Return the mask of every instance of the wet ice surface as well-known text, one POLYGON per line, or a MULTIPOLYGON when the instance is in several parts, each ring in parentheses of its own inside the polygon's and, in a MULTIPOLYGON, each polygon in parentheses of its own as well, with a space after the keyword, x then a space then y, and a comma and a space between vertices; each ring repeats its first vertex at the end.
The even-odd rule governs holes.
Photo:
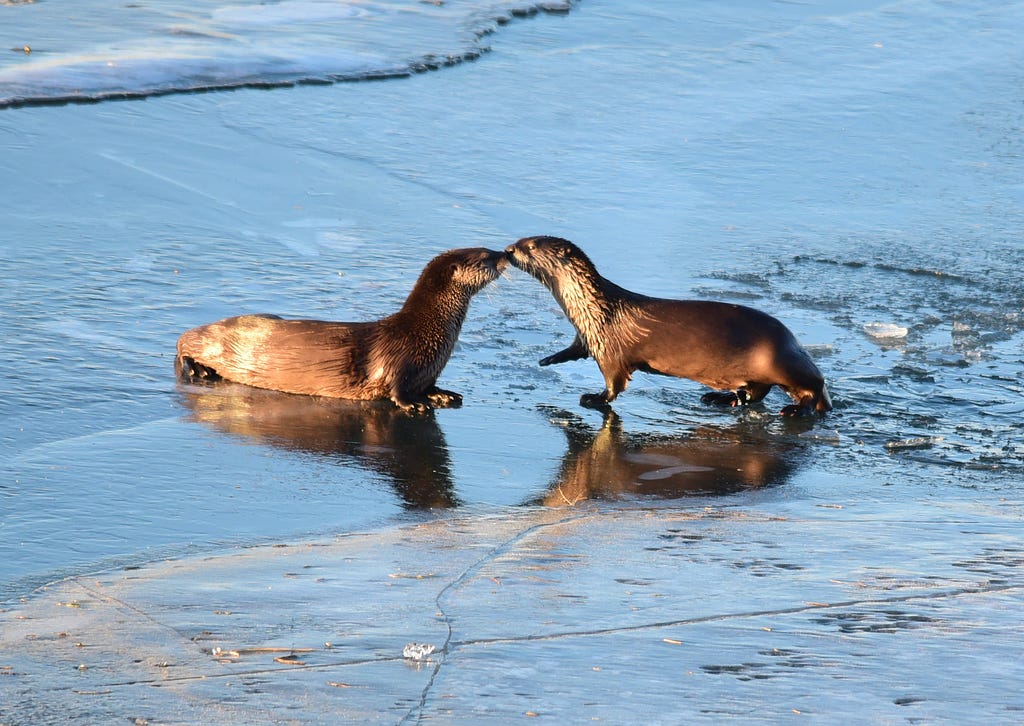
POLYGON ((2 645, 20 652, 3 683, 16 718, 28 720, 57 708, 62 717, 178 723, 225 720, 249 723, 448 720, 496 723, 531 715, 558 722, 647 720, 717 722, 723 717, 760 722, 800 714, 835 721, 929 720, 1013 723, 1024 710, 1019 652, 1020 567, 1024 554, 1017 538, 1020 507, 1003 507, 982 514, 967 507, 921 506, 910 520, 833 504, 807 509, 770 500, 725 503, 706 500, 686 506, 592 506, 521 510, 498 517, 440 518, 430 523, 147 566, 129 571, 79 578, 48 588, 25 616, 4 625, 2 645))
MULTIPOLYGON (((543 12, 565 13, 571 4, 561 0, 540 3, 463 0, 439 3, 398 0, 339 2, 316 0, 281 0, 271 3, 239 4, 217 0, 117 5, 91 0, 51 0, 36 7, 7 8, 4 15, 5 41, 18 44, 0 57, 0 107, 151 97, 171 93, 251 87, 278 88, 295 84, 395 78, 472 60, 488 50, 484 39, 509 21, 543 12)), ((34 3, 0 2, 0 6, 29 5, 34 3)))
POLYGON ((566 17, 544 17, 507 29, 484 61, 400 82, 161 98, 137 103, 7 110, 0 117, 6 202, 0 294, 3 377, 0 500, 0 721, 234 719, 502 719, 530 712, 560 720, 691 720, 807 713, 831 720, 1020 721, 1021 512, 1024 288, 1021 284, 1020 8, 993 4, 986 12, 912 2, 829 18, 804 5, 704 6, 701 17, 682 17, 675 4, 645 3, 626 11, 587 1, 566 17), (703 408, 696 384, 638 374, 609 417, 578 407, 579 394, 601 390, 592 360, 541 369, 534 363, 572 339, 549 293, 515 270, 477 297, 441 385, 465 394, 464 408, 411 419, 384 407, 312 401, 230 387, 177 386, 170 360, 180 330, 240 311, 357 320, 396 310, 425 261, 446 247, 505 244, 539 232, 574 238, 614 282, 651 294, 732 300, 770 311, 792 327, 825 372, 837 409, 822 420, 781 420, 782 394, 744 411, 703 408), (402 655, 409 643, 436 646, 421 662, 402 655))

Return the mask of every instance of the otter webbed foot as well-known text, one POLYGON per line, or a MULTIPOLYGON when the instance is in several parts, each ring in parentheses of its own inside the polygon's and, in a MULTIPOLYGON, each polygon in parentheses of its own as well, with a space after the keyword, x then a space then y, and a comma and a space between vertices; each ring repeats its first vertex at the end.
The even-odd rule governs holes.
POLYGON ((610 410, 610 402, 611 398, 606 390, 596 394, 583 394, 580 399, 580 405, 584 407, 605 411, 610 410))
POLYGON ((427 392, 426 397, 435 408, 457 408, 462 406, 463 398, 461 394, 443 389, 435 388, 427 392))
POLYGON ((732 407, 744 405, 750 402, 750 394, 744 389, 739 389, 735 391, 714 391, 706 393, 701 397, 701 401, 706 404, 725 407, 732 407))

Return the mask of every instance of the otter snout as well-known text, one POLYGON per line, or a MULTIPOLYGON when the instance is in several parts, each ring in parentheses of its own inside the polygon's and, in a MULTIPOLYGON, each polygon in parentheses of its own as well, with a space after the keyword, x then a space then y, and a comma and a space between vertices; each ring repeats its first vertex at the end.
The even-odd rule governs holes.
POLYGON ((515 266, 521 269, 527 269, 523 266, 531 259, 531 253, 535 246, 535 240, 540 239, 536 237, 529 237, 521 239, 505 248, 505 253, 510 263, 515 266))
POLYGON ((507 269, 511 261, 510 256, 507 249, 505 250, 489 250, 488 260, 493 266, 497 273, 500 274, 507 269))

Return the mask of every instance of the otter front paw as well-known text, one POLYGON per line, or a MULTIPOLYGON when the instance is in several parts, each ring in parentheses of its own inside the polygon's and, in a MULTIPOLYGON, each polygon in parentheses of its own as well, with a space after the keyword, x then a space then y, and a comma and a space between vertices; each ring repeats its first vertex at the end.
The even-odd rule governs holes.
POLYGON ((547 366, 580 359, 582 356, 578 354, 571 349, 566 349, 542 358, 539 362, 539 366, 547 366))
POLYGON ((458 393, 441 389, 435 389, 427 394, 428 399, 434 407, 441 408, 454 408, 461 407, 463 402, 463 397, 458 393))
POLYGON ((788 417, 799 417, 814 415, 814 410, 812 407, 798 404, 791 404, 781 408, 780 415, 788 417))
POLYGON ((607 392, 604 392, 596 394, 583 394, 580 399, 580 405, 584 407, 602 410, 610 408, 607 392))
POLYGON ((555 364, 587 358, 589 354, 585 348, 580 344, 575 343, 567 348, 545 357, 539 361, 539 366, 547 366, 555 364))

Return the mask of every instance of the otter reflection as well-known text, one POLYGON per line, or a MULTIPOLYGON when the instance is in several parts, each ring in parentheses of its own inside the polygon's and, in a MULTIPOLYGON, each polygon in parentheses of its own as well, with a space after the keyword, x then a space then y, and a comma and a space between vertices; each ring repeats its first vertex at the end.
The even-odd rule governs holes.
POLYGON ((630 435, 623 431, 620 418, 609 408, 597 433, 574 414, 563 411, 551 412, 569 422, 564 428, 569 446, 557 476, 549 491, 535 502, 548 506, 568 506, 587 499, 615 499, 633 497, 673 498, 699 494, 728 494, 747 489, 776 485, 785 481, 796 468, 796 445, 758 437, 753 431, 744 433, 741 427, 728 428, 702 427, 686 436, 630 435))
POLYGON ((258 443, 350 462, 386 477, 407 506, 420 508, 451 507, 459 504, 455 494, 447 445, 432 410, 412 416, 386 402, 363 402, 301 396, 254 388, 238 384, 220 383, 210 387, 183 385, 179 387, 183 403, 191 412, 189 419, 224 433, 249 439, 258 443))

